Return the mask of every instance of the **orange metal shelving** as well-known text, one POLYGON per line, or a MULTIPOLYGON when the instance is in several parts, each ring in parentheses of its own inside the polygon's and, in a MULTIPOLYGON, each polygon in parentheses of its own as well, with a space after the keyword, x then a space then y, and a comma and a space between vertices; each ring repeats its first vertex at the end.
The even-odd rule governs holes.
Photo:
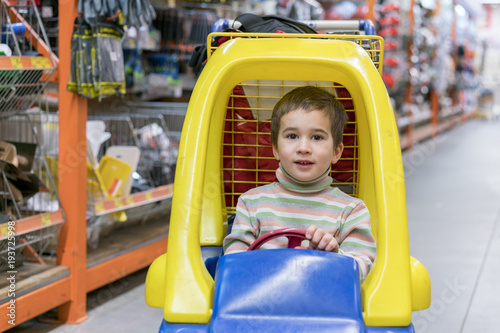
MULTIPOLYGON (((39 288, 34 291, 19 297, 15 298, 15 324, 17 325, 41 314, 64 303, 71 301, 71 279, 69 276, 60 279, 50 284, 39 288)), ((5 318, 10 318, 5 315, 11 313, 9 308, 10 302, 5 303, 0 305, 0 312, 3 317, 0 323, 0 331, 3 332, 13 327, 5 318)))
MULTIPOLYGON (((398 126, 403 123, 400 139, 400 143, 403 150, 412 148, 416 143, 421 141, 436 137, 440 133, 453 127, 467 120, 468 116, 464 111, 462 105, 456 105, 452 107, 452 111, 444 110, 439 101, 440 96, 433 88, 430 93, 430 109, 428 113, 427 123, 422 126, 423 120, 417 118, 410 110, 408 116, 403 119, 398 119, 398 126), (419 122, 421 126, 416 126, 419 122)), ((415 4, 415 0, 411 0, 408 13, 409 32, 413 33, 415 28, 415 21, 413 7, 415 4)), ((451 27, 451 38, 454 44, 456 39, 456 14, 453 9, 453 23, 451 27)), ((405 100, 407 104, 411 105, 411 87, 409 83, 406 90, 406 96, 405 100)), ((433 15, 437 15, 441 9, 440 2, 437 0, 433 15)), ((408 49, 408 55, 411 55, 410 49, 411 44, 408 49)))
MULTIPOLYGON (((44 213, 26 217, 15 221, 15 235, 17 236, 21 235, 50 226, 58 225, 64 223, 65 220, 63 211, 59 210, 57 211, 44 213)), ((0 239, 3 239, 9 236, 9 223, 4 223, 0 225, 0 239)))
POLYGON ((168 185, 165 185, 149 190, 133 194, 129 196, 113 199, 96 201, 94 204, 94 209, 97 216, 108 214, 119 211, 144 205, 150 203, 171 198, 173 193, 173 183, 168 185))
MULTIPOLYGON (((110 257, 103 261, 89 266, 87 262, 86 216, 87 202, 86 136, 87 100, 65 90, 69 79, 71 56, 71 38, 75 18, 77 14, 77 0, 59 1, 59 12, 66 14, 59 17, 59 59, 57 59, 59 76, 59 168, 64 168, 64 172, 59 171, 59 193, 61 204, 67 219, 59 232, 56 267, 67 273, 57 275, 48 282, 42 284, 15 298, 16 307, 15 311, 16 325, 58 307, 58 321, 66 323, 78 323, 86 320, 86 294, 91 291, 150 265, 155 258, 165 252, 167 243, 166 236, 159 236, 144 243, 110 257)), ((96 211, 101 215, 170 198, 172 194, 172 185, 166 185, 147 191, 133 194, 127 197, 113 200, 106 200, 95 203, 96 211)), ((17 221, 16 232, 27 231, 39 224, 59 224, 65 219, 61 210, 24 219, 17 221)), ((19 59, 0 57, 0 66, 7 68, 22 66, 26 68, 54 65, 44 62, 37 62, 28 57, 16 57, 19 59)), ((9 312, 10 300, 0 305, 2 315, 9 312)), ((0 323, 0 332, 13 327, 3 319, 0 323)), ((44 54, 43 44, 40 44, 39 53, 44 54)), ((11 17, 17 17, 15 11, 10 12, 11 17)))

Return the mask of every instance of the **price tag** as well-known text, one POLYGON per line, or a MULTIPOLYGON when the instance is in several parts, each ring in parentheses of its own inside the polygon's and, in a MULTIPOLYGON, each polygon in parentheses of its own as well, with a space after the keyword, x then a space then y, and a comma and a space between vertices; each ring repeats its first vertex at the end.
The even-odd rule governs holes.
POLYGON ((0 237, 7 237, 8 235, 8 225, 4 225, 0 227, 0 237))
POLYGON ((96 213, 101 213, 105 211, 104 204, 103 202, 99 202, 95 203, 95 209, 96 213))
POLYGON ((23 65, 20 57, 11 57, 12 68, 13 67, 15 69, 22 69, 23 67, 23 65))
POLYGON ((116 199, 114 200, 114 204, 116 208, 123 207, 123 202, 121 198, 120 199, 116 199))
POLYGON ((42 213, 40 217, 42 226, 48 226, 52 224, 51 216, 50 213, 42 213))
POLYGON ((134 197, 126 197, 126 204, 129 205, 134 205, 135 203, 134 199, 132 198, 134 197))
POLYGON ((145 194, 147 200, 152 200, 154 199, 153 194, 151 191, 147 191, 145 194))
POLYGON ((49 58, 39 57, 35 57, 31 58, 31 63, 33 68, 41 69, 44 68, 52 68, 51 63, 49 58))

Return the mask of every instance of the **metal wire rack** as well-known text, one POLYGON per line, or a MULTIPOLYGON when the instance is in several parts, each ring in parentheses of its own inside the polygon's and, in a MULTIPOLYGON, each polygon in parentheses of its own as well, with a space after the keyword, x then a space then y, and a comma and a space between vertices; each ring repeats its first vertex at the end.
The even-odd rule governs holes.
MULTIPOLYGON (((1 163, 2 167, 0 171, 0 214, 15 222, 15 247, 19 255, 15 262, 22 262, 20 258, 28 256, 34 258, 40 262, 42 253, 56 239, 57 233, 65 220, 65 215, 60 203, 57 191, 57 178, 53 174, 54 169, 50 162, 58 152, 54 150, 50 151, 52 145, 43 139, 51 137, 53 133, 46 130, 52 127, 53 115, 37 112, 14 115, 0 120, 0 141, 6 145, 15 148, 15 159, 5 160, 1 163)), ((0 256, 3 260, 7 257, 2 254, 7 251, 8 245, 6 234, 3 230, 0 234, 0 256)), ((0 228, 5 228, 5 221, 0 224, 0 228)), ((0 266, 5 265, 6 261, 1 261, 0 266)))
POLYGON ((383 71, 384 41, 382 37, 378 36, 349 35, 343 34, 295 34, 289 33, 285 34, 279 33, 245 33, 223 32, 215 32, 209 34, 207 38, 207 58, 209 59, 212 54, 218 47, 218 39, 222 38, 230 40, 237 38, 248 38, 252 39, 265 38, 296 38, 309 39, 332 40, 344 40, 349 41, 361 46, 367 53, 378 70, 381 75, 383 71))
POLYGON ((176 162, 176 155, 175 148, 172 144, 176 142, 175 138, 170 137, 171 132, 168 131, 166 121, 162 115, 136 113, 127 115, 105 114, 89 114, 89 120, 102 120, 106 125, 106 130, 111 133, 111 138, 103 143, 97 157, 99 159, 106 154, 106 150, 112 146, 135 146, 140 148, 141 156, 137 168, 137 172, 148 187, 155 187, 173 182, 173 171, 172 167, 176 162))
POLYGON ((51 51, 39 13, 33 1, 16 1, 2 0, 0 6, 0 24, 2 28, 0 34, 0 42, 5 45, 3 50, 6 56, 0 56, 0 118, 9 116, 29 109, 42 92, 56 70, 56 58, 51 51))
POLYGON ((174 145, 179 143, 186 113, 188 107, 188 103, 159 102, 130 102, 131 101, 125 103, 126 109, 135 111, 130 113, 138 113, 152 115, 162 115, 167 128, 167 134, 172 141, 174 145))
MULTIPOLYGON (((144 223, 149 220, 169 213, 171 201, 164 199, 171 196, 160 194, 171 191, 163 186, 172 183, 177 154, 176 147, 176 141, 169 134, 164 117, 160 114, 153 114, 135 113, 126 115, 95 113, 88 116, 88 120, 104 122, 106 130, 110 133, 109 139, 102 143, 93 161, 89 158, 89 164, 98 166, 88 168, 87 179, 88 200, 87 241, 89 248, 96 248, 100 238, 120 227, 136 223, 144 223), (137 165, 137 169, 131 171, 134 175, 133 184, 126 192, 123 186, 120 192, 112 193, 107 186, 96 186, 96 184, 104 184, 109 176, 116 177, 115 171, 107 172, 102 164, 106 157, 113 156, 110 152, 116 147, 121 147, 123 154, 127 154, 127 149, 138 148, 140 155, 137 165), (143 200, 138 196, 144 196, 143 200)), ((88 156, 95 154, 91 152, 88 156)))
POLYGON ((276 181, 275 174, 278 164, 273 155, 270 136, 270 119, 275 104, 288 92, 297 87, 307 85, 314 85, 330 91, 335 94, 344 107, 349 118, 343 135, 344 151, 342 157, 336 164, 332 165, 331 175, 333 179, 333 185, 339 188, 346 193, 356 197, 358 193, 358 153, 357 126, 354 104, 350 94, 344 86, 334 82, 313 82, 256 80, 243 82, 235 87, 229 98, 222 145, 222 168, 225 198, 228 214, 235 214, 236 205, 239 195, 252 188, 276 181))

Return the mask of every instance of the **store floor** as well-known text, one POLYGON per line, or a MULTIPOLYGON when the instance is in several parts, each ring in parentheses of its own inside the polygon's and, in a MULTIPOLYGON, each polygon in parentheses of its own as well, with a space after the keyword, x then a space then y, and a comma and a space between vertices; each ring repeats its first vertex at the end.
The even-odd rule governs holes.
MULTIPOLYGON (((424 143, 403 155, 405 167, 411 254, 427 266, 432 282, 432 304, 429 310, 414 313, 413 320, 417 333, 474 333, 478 332, 495 333, 499 331, 500 319, 498 312, 500 305, 500 226, 500 135, 500 122, 491 122, 472 120, 436 138, 424 143)), ((39 332, 62 333, 90 332, 94 333, 135 332, 157 332, 162 316, 162 310, 147 307, 144 302, 144 285, 145 269, 89 294, 88 320, 78 325, 48 325, 32 320, 8 332, 39 332)))

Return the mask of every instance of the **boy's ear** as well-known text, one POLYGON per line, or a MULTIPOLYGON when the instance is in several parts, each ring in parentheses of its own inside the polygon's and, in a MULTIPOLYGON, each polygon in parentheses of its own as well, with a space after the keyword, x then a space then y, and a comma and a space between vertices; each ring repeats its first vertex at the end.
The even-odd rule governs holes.
POLYGON ((279 161, 280 161, 279 155, 277 147, 276 148, 274 144, 272 144, 272 148, 273 154, 276 160, 279 161))
POLYGON ((335 149, 334 154, 332 158, 332 164, 333 164, 337 163, 341 156, 343 152, 344 147, 343 143, 340 143, 335 149))

